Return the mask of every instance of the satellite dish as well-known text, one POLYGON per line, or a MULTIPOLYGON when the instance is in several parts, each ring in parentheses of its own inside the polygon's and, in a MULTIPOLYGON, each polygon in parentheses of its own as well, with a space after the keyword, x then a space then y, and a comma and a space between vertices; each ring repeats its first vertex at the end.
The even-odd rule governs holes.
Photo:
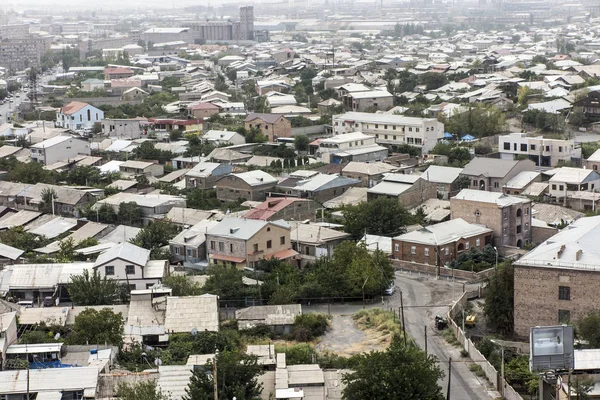
POLYGON ((162 360, 158 358, 157 357, 154 361, 154 364, 158 367, 162 365, 162 360))
POLYGON ((197 336, 198 332, 197 328, 193 328, 191 331, 192 336, 197 336))

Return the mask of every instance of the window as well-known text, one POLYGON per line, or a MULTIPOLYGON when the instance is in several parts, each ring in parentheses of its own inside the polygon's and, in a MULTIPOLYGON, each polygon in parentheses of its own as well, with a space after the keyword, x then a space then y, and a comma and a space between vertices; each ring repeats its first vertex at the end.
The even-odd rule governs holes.
POLYGON ((536 145, 532 144, 530 146, 530 150, 532 150, 532 151, 536 150, 536 145))
POLYGON ((420 132, 420 128, 416 128, 415 131, 416 132, 420 132))
POLYGON ((135 273, 135 266, 133 265, 126 265, 126 274, 129 275, 134 275, 135 273))
POLYGON ((522 215, 522 211, 519 207, 519 209, 517 209, 516 215, 517 217, 521 217, 522 215))
POLYGON ((397 242, 394 246, 394 250, 395 252, 399 252, 399 245, 397 242))
POLYGON ((529 215, 529 208, 526 208, 525 211, 525 215, 529 215))
POLYGON ((429 248, 424 248, 424 256, 428 257, 429 255, 429 248))
POLYGON ((559 146, 559 152, 562 152, 563 147, 561 146, 559 146))
POLYGON ((517 225, 516 228, 516 233, 519 234, 521 233, 522 229, 521 225, 517 225))
POLYGON ((510 150, 510 143, 508 142, 504 142, 504 150, 510 150))
POLYGON ((499 182, 494 182, 494 188, 499 188, 499 182))
POLYGON ((517 151, 517 143, 514 143, 513 146, 513 150, 516 151, 517 151))
POLYGON ((393 126, 393 130, 396 130, 396 126, 393 126))
POLYGON ((411 254, 414 254, 412 255, 416 254, 416 246, 411 246, 411 254))
POLYGON ((257 253, 259 251, 258 246, 258 244, 254 244, 253 247, 254 254, 255 253, 257 253))
POLYGON ((559 190, 562 191, 564 190, 564 186, 563 185, 559 185, 559 190))
POLYGON ((388 139, 388 135, 385 135, 384 138, 387 139, 388 139))
POLYGON ((388 130, 386 129, 388 129, 388 125, 384 125, 384 129, 388 130))
POLYGON ((559 300, 570 300, 570 287, 568 286, 559 286, 559 300))
POLYGON ((375 128, 378 129, 378 124, 375 124, 375 128))
POLYGON ((272 247, 272 241, 270 240, 269 239, 266 243, 266 245, 267 249, 273 248, 272 247))
POLYGON ((563 323, 571 322, 570 321, 570 311, 568 310, 559 310, 558 313, 558 317, 559 321, 558 322, 562 324, 563 323))
POLYGON ((105 275, 114 275, 114 266, 105 266, 105 275))
POLYGON ((480 245, 480 240, 478 237, 476 240, 476 246, 479 247, 480 245))
POLYGON ((445 248, 445 255, 449 255, 449 248, 445 248))
POLYGON ((180 248, 178 247, 174 247, 175 253, 176 255, 180 255, 180 248))
POLYGON ((550 146, 546 146, 545 145, 547 153, 549 150, 550 152, 550 146))
POLYGON ((280 244, 283 245, 286 243, 285 236, 281 236, 280 239, 280 244))
POLYGON ((476 188, 477 184, 477 180, 473 180, 473 186, 475 186, 476 188))
POLYGON ((215 250, 216 247, 215 242, 216 241, 212 241, 211 240, 210 245, 211 250, 215 250))
POLYGON ((470 244, 469 244, 468 240, 465 244, 465 249, 469 249, 470 244))
POLYGON ((556 184, 552 184, 552 190, 556 190, 557 189, 557 185, 556 184))
POLYGON ((229 249, 230 253, 233 253, 234 251, 234 247, 232 243, 230 243, 229 249))
POLYGON ((520 145, 520 149, 522 152, 526 152, 527 150, 527 144, 522 144, 520 145))
POLYGON ((219 247, 219 251, 223 252, 224 250, 224 242, 220 242, 218 243, 219 247))

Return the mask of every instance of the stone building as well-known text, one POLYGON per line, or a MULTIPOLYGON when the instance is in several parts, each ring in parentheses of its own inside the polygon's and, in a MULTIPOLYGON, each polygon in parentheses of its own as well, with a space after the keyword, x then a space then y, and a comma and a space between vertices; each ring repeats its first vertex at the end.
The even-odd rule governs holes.
POLYGON ((600 236, 600 216, 581 218, 515 262, 514 291, 514 332, 521 337, 527 337, 532 326, 554 325, 567 322, 576 322, 591 311, 597 310, 596 294, 600 285, 600 272, 598 268, 600 257, 597 249, 600 236))
POLYGON ((462 189, 455 197, 451 198, 451 219, 461 218, 468 222, 483 225, 493 230, 494 234, 494 245, 499 246, 521 247, 531 242, 532 221, 531 200, 525 198, 498 193, 467 189, 462 189))
POLYGON ((466 165, 460 175, 469 178, 470 185, 469 188, 471 189, 496 192, 502 192, 507 182, 518 174, 523 171, 534 171, 536 167, 534 162, 530 160, 510 160, 476 157, 466 165))
POLYGON ((225 202, 237 201, 239 198, 252 201, 264 201, 268 193, 274 189, 278 180, 267 173, 260 170, 255 170, 242 173, 224 176, 217 180, 215 185, 218 199, 225 202))
POLYGON ((278 138, 291 136, 291 122, 281 114, 271 114, 251 113, 245 118, 244 125, 245 129, 248 130, 255 128, 259 129, 269 142, 274 142, 278 138))

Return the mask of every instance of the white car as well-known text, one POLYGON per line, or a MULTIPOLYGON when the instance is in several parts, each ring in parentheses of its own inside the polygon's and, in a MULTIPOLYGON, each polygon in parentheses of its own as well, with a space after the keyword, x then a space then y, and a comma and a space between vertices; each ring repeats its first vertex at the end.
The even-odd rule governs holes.
POLYGON ((390 296, 394 294, 396 286, 394 281, 392 281, 389 287, 384 290, 384 295, 386 295, 390 296))

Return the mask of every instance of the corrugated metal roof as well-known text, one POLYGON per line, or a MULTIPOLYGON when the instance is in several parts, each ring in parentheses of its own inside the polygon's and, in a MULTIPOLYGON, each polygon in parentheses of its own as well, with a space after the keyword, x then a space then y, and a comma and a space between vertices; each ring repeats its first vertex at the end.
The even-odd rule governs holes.
POLYGON ((469 223, 460 218, 425 227, 421 229, 400 235, 394 238, 400 241, 412 243, 419 243, 429 245, 443 245, 454 242, 462 238, 467 238, 487 233, 492 233, 492 230, 479 225, 469 223))
POLYGON ((31 369, 29 372, 29 381, 25 370, 10 370, 0 371, 0 393, 7 394, 21 394, 26 393, 28 380, 30 387, 30 392, 45 392, 91 390, 95 393, 97 387, 98 371, 97 367, 75 367, 67 368, 31 369))
POLYGON ((29 231, 30 233, 45 237, 51 239, 56 237, 74 228, 77 224, 77 219, 73 218, 57 217, 52 220, 48 222, 41 226, 29 231))
POLYGON ((78 262, 74 263, 36 264, 18 264, 5 267, 0 273, 0 287, 2 291, 12 289, 46 289, 53 288, 59 284, 67 284, 71 276, 82 274, 84 270, 93 268, 93 263, 84 263, 78 262))
POLYGON ((44 307, 40 308, 26 308, 22 310, 19 319, 19 324, 24 325, 31 325, 43 323, 50 325, 55 324, 61 326, 65 326, 68 317, 69 307, 44 307))
POLYGON ((504 207, 512 204, 525 203, 530 202, 530 200, 526 198, 509 195, 499 192, 492 192, 479 190, 467 189, 463 189, 452 199, 489 203, 495 203, 500 207, 504 207))
POLYGON ((8 215, 0 220, 0 230, 9 229, 16 226, 20 226, 24 225, 33 220, 37 218, 42 214, 38 212, 25 210, 21 210, 15 214, 8 215))
POLYGON ((193 366, 188 365, 180 366, 173 365, 171 366, 159 366, 159 376, 157 382, 157 386, 173 400, 179 400, 186 396, 186 390, 189 384, 190 379, 193 373, 193 366))
POLYGON ((150 250, 145 249, 129 243, 125 242, 105 251, 99 255, 94 264, 95 268, 115 259, 122 259, 143 267, 145 267, 148 261, 150 253, 150 250))
POLYGON ((218 296, 206 294, 201 296, 167 297, 167 307, 165 321, 165 329, 170 332, 190 332, 195 328, 201 332, 206 330, 215 332, 219 330, 218 301, 218 296))
POLYGON ((13 261, 19 258, 24 252, 24 251, 4 244, 0 243, 0 258, 5 258, 13 260, 13 261))

